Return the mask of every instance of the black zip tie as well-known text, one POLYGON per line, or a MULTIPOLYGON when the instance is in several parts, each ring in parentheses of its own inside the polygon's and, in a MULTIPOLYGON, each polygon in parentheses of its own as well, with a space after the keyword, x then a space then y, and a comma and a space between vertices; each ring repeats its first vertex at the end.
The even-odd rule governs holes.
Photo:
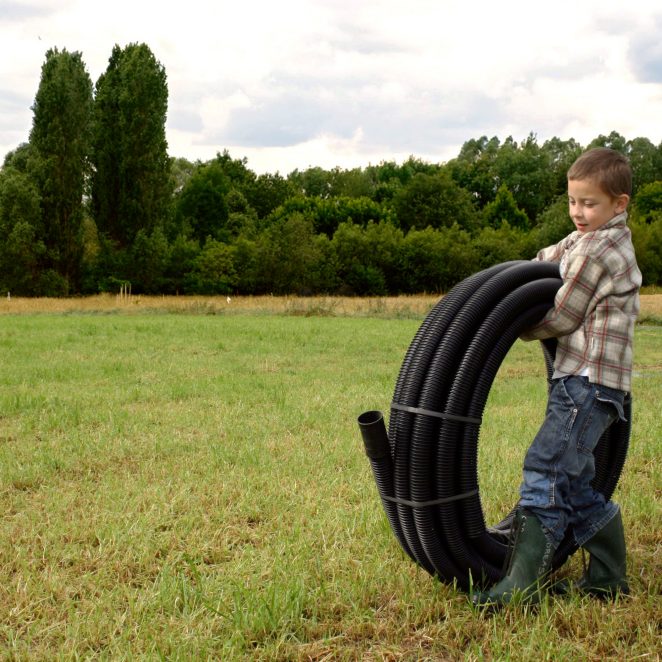
POLYGON ((411 413, 418 414, 440 418, 446 420, 469 423, 480 425, 482 419, 478 418, 458 415, 435 411, 416 407, 412 407, 396 403, 392 403, 390 408, 411 413))
POLYGON ((421 508, 448 503, 477 495, 479 493, 479 489, 475 489, 465 493, 428 501, 412 501, 400 498, 388 496, 382 496, 385 500, 414 508, 421 508))

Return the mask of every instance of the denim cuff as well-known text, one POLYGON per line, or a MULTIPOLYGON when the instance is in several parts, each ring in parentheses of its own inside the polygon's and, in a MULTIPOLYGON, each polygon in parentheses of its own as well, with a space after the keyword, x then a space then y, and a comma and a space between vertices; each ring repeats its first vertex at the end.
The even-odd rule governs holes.
POLYGON ((580 547, 586 543, 611 521, 618 513, 619 507, 616 503, 609 501, 606 505, 606 511, 603 517, 584 530, 580 527, 575 527, 573 533, 576 544, 580 547))

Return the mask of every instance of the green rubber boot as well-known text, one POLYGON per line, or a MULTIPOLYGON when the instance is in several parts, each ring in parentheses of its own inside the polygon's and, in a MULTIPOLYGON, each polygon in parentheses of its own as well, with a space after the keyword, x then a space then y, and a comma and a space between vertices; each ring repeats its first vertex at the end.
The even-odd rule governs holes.
POLYGON ((545 534, 541 524, 534 514, 526 509, 519 509, 515 521, 513 549, 505 577, 489 590, 472 596, 472 603, 478 607, 498 608, 512 603, 523 604, 535 604, 540 601, 542 585, 550 569, 553 555, 556 546, 545 534))
POLYGON ((618 594, 629 595, 629 587, 626 574, 626 550, 624 532, 620 508, 615 516, 587 542, 582 546, 590 554, 588 567, 582 578, 576 584, 576 588, 580 591, 601 598, 613 598, 618 594))

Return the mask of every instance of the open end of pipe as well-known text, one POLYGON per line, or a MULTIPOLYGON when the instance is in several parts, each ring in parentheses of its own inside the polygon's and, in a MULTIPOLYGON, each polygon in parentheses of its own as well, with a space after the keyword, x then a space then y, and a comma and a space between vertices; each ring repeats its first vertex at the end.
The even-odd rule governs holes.
POLYGON ((378 459, 383 457, 390 456, 390 446, 382 412, 377 410, 363 412, 358 418, 358 422, 364 444, 366 455, 373 459, 378 459))

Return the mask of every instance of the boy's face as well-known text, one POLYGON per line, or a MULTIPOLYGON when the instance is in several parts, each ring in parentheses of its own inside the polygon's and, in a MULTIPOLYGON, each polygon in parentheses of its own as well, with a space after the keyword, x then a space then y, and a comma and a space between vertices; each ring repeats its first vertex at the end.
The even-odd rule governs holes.
POLYGON ((614 198, 605 192, 593 180, 568 180, 569 213, 578 231, 582 234, 596 230, 601 227, 615 216, 625 211, 629 200, 629 195, 623 194, 614 198))

